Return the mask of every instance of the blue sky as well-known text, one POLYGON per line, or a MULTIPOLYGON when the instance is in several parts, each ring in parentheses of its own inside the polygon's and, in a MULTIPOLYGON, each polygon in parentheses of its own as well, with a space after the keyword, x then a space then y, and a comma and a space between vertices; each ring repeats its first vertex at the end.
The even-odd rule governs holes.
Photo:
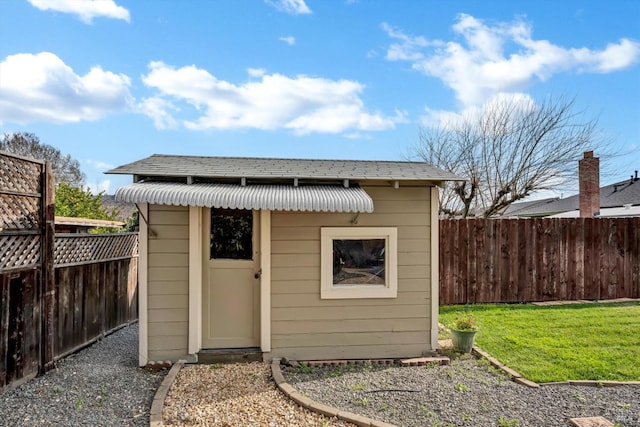
POLYGON ((80 161, 90 187, 111 193, 132 178, 102 174, 106 169, 157 153, 198 155, 403 160, 419 141, 419 129, 480 106, 498 96, 543 98, 548 95, 576 97, 576 109, 599 119, 600 137, 623 155, 602 159, 609 171, 602 179, 603 183, 625 179, 640 166, 640 2, 635 0, 586 1, 562 0, 499 1, 357 0, 92 0, 3 0, 0 5, 0 133, 28 131, 80 161))

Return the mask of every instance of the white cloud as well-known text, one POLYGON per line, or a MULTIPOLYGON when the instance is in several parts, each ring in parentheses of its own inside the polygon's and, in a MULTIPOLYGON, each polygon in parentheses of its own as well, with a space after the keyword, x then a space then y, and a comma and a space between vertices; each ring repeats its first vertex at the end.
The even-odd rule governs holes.
POLYGON ((106 170, 115 168, 115 166, 98 160, 94 160, 88 159, 89 160, 85 160, 85 163, 91 167, 92 167, 99 170, 106 170))
POLYGON ((248 71, 249 76, 254 77, 261 77, 265 75, 266 74, 266 70, 262 68, 249 68, 248 71))
POLYGON ((300 14, 308 14, 312 13, 311 9, 307 6, 304 0, 265 0, 265 3, 276 8, 279 11, 295 15, 300 14))
POLYGON ((0 121, 23 123, 39 121, 58 123, 96 120, 110 113, 125 111, 130 107, 133 99, 129 91, 130 80, 125 74, 116 74, 96 66, 83 76, 77 74, 58 57, 54 53, 44 52, 37 54, 19 54, 7 56, 0 64, 0 121))
POLYGON ((100 193, 100 192, 104 192, 105 194, 109 194, 109 191, 111 183, 109 179, 101 181, 94 183, 96 184, 87 183, 87 187, 92 194, 96 195, 100 193))
POLYGON ((171 129, 175 129, 179 127, 178 123, 171 114, 170 111, 178 111, 180 110, 169 101, 159 97, 153 97, 151 98, 143 99, 138 105, 139 111, 153 119, 155 127, 162 130, 171 129))
POLYGON ((284 37, 285 36, 279 38, 279 40, 291 46, 295 44, 296 42, 296 40, 294 36, 288 36, 284 37))
POLYGON ((513 113, 526 112, 537 108, 536 102, 530 95, 523 93, 498 93, 489 98, 483 105, 472 105, 468 106, 459 112, 455 112, 444 110, 433 110, 425 107, 425 113, 420 120, 421 125, 427 127, 443 127, 467 120, 472 122, 486 116, 486 111, 494 111, 508 105, 513 107, 513 113))
POLYGON ((125 20, 126 22, 130 22, 130 13, 126 8, 119 6, 112 0, 28 0, 30 4, 39 9, 44 11, 49 10, 77 15, 81 21, 89 24, 92 23, 93 18, 102 17, 125 20))
POLYGON ((409 61, 414 69, 427 75, 441 80, 456 93, 457 99, 465 106, 481 104, 496 93, 521 91, 538 80, 543 81, 560 72, 605 73, 621 70, 637 62, 640 57, 640 43, 623 38, 616 43, 609 43, 602 51, 585 48, 567 48, 556 45, 547 40, 537 40, 533 38, 531 25, 520 19, 513 22, 488 25, 470 15, 460 14, 451 29, 460 41, 430 40, 420 36, 411 36, 385 23, 381 28, 395 41, 387 48, 386 59, 393 61, 409 61))
MULTIPOLYGON (((395 124, 406 121, 405 113, 397 112, 392 118, 379 112, 368 112, 359 96, 365 87, 358 82, 347 80, 332 80, 301 75, 290 77, 279 74, 264 74, 258 79, 239 84, 217 79, 214 75, 193 65, 176 69, 161 62, 151 62, 148 74, 142 77, 144 84, 159 91, 156 96, 145 101, 156 106, 167 117, 171 117, 169 110, 177 108, 175 103, 189 104, 198 117, 183 118, 182 124, 191 130, 252 128, 261 130, 290 129, 298 134, 317 132, 336 133, 359 130, 372 131, 394 128, 395 124)), ((159 111, 152 118, 158 117, 159 111)))

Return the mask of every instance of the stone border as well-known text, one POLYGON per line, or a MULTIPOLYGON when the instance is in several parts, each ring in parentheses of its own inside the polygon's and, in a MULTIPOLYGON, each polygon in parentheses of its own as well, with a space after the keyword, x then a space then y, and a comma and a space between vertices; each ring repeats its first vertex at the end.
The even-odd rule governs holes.
POLYGON ((376 420, 349 412, 340 410, 336 408, 316 402, 297 392, 291 385, 286 382, 282 373, 280 365, 281 358, 273 358, 271 364, 272 377, 278 388, 289 398, 304 408, 322 415, 330 417, 336 417, 342 420, 356 425, 360 427, 397 427, 392 424, 386 423, 382 421, 376 420))
POLYGON ((163 427, 163 407, 166 396, 178 373, 187 361, 181 360, 172 366, 170 370, 161 383, 154 396, 150 411, 150 427, 163 427))
POLYGON ((487 360, 495 367, 501 370, 508 375, 511 376, 514 382, 533 388, 538 388, 542 386, 559 385, 585 386, 600 387, 609 387, 629 385, 640 385, 640 381, 634 381, 586 380, 572 380, 556 382, 540 383, 536 383, 525 378, 516 371, 504 365, 488 353, 476 346, 473 345, 472 352, 478 356, 487 360))

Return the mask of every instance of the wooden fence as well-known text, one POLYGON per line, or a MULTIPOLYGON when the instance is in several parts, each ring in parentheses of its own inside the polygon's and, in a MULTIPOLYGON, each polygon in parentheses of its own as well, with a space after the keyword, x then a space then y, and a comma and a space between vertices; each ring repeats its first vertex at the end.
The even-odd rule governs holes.
POLYGON ((555 300, 594 300, 624 298, 640 298, 640 218, 573 218, 440 220, 440 304, 504 303, 555 300))
POLYGON ((9 384, 16 383, 32 377, 43 371, 45 366, 44 361, 53 358, 53 337, 48 332, 47 315, 52 296, 54 216, 53 210, 53 183, 50 166, 45 163, 0 152, 0 389, 9 384))
POLYGON ((0 152, 0 389, 23 382, 52 367, 55 360, 90 343, 113 329, 137 319, 137 268, 138 242, 136 233, 101 235, 54 235, 53 179, 48 164, 0 152))
POLYGON ((65 234, 55 236, 55 276, 56 292, 54 316, 51 320, 57 333, 54 350, 54 359, 58 359, 90 343, 114 329, 137 319, 137 269, 138 241, 136 232, 99 235, 65 234))

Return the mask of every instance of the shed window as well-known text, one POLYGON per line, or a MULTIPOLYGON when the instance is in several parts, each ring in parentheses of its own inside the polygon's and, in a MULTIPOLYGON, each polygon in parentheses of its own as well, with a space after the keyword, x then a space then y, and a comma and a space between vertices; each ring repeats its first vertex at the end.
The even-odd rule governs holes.
POLYGON ((396 298, 397 291, 397 229, 388 227, 334 227, 321 229, 321 298, 326 299, 353 298, 396 298))
POLYGON ((210 259, 217 259, 251 260, 253 255, 252 241, 253 237, 253 212, 250 210, 232 209, 211 209, 210 259))

